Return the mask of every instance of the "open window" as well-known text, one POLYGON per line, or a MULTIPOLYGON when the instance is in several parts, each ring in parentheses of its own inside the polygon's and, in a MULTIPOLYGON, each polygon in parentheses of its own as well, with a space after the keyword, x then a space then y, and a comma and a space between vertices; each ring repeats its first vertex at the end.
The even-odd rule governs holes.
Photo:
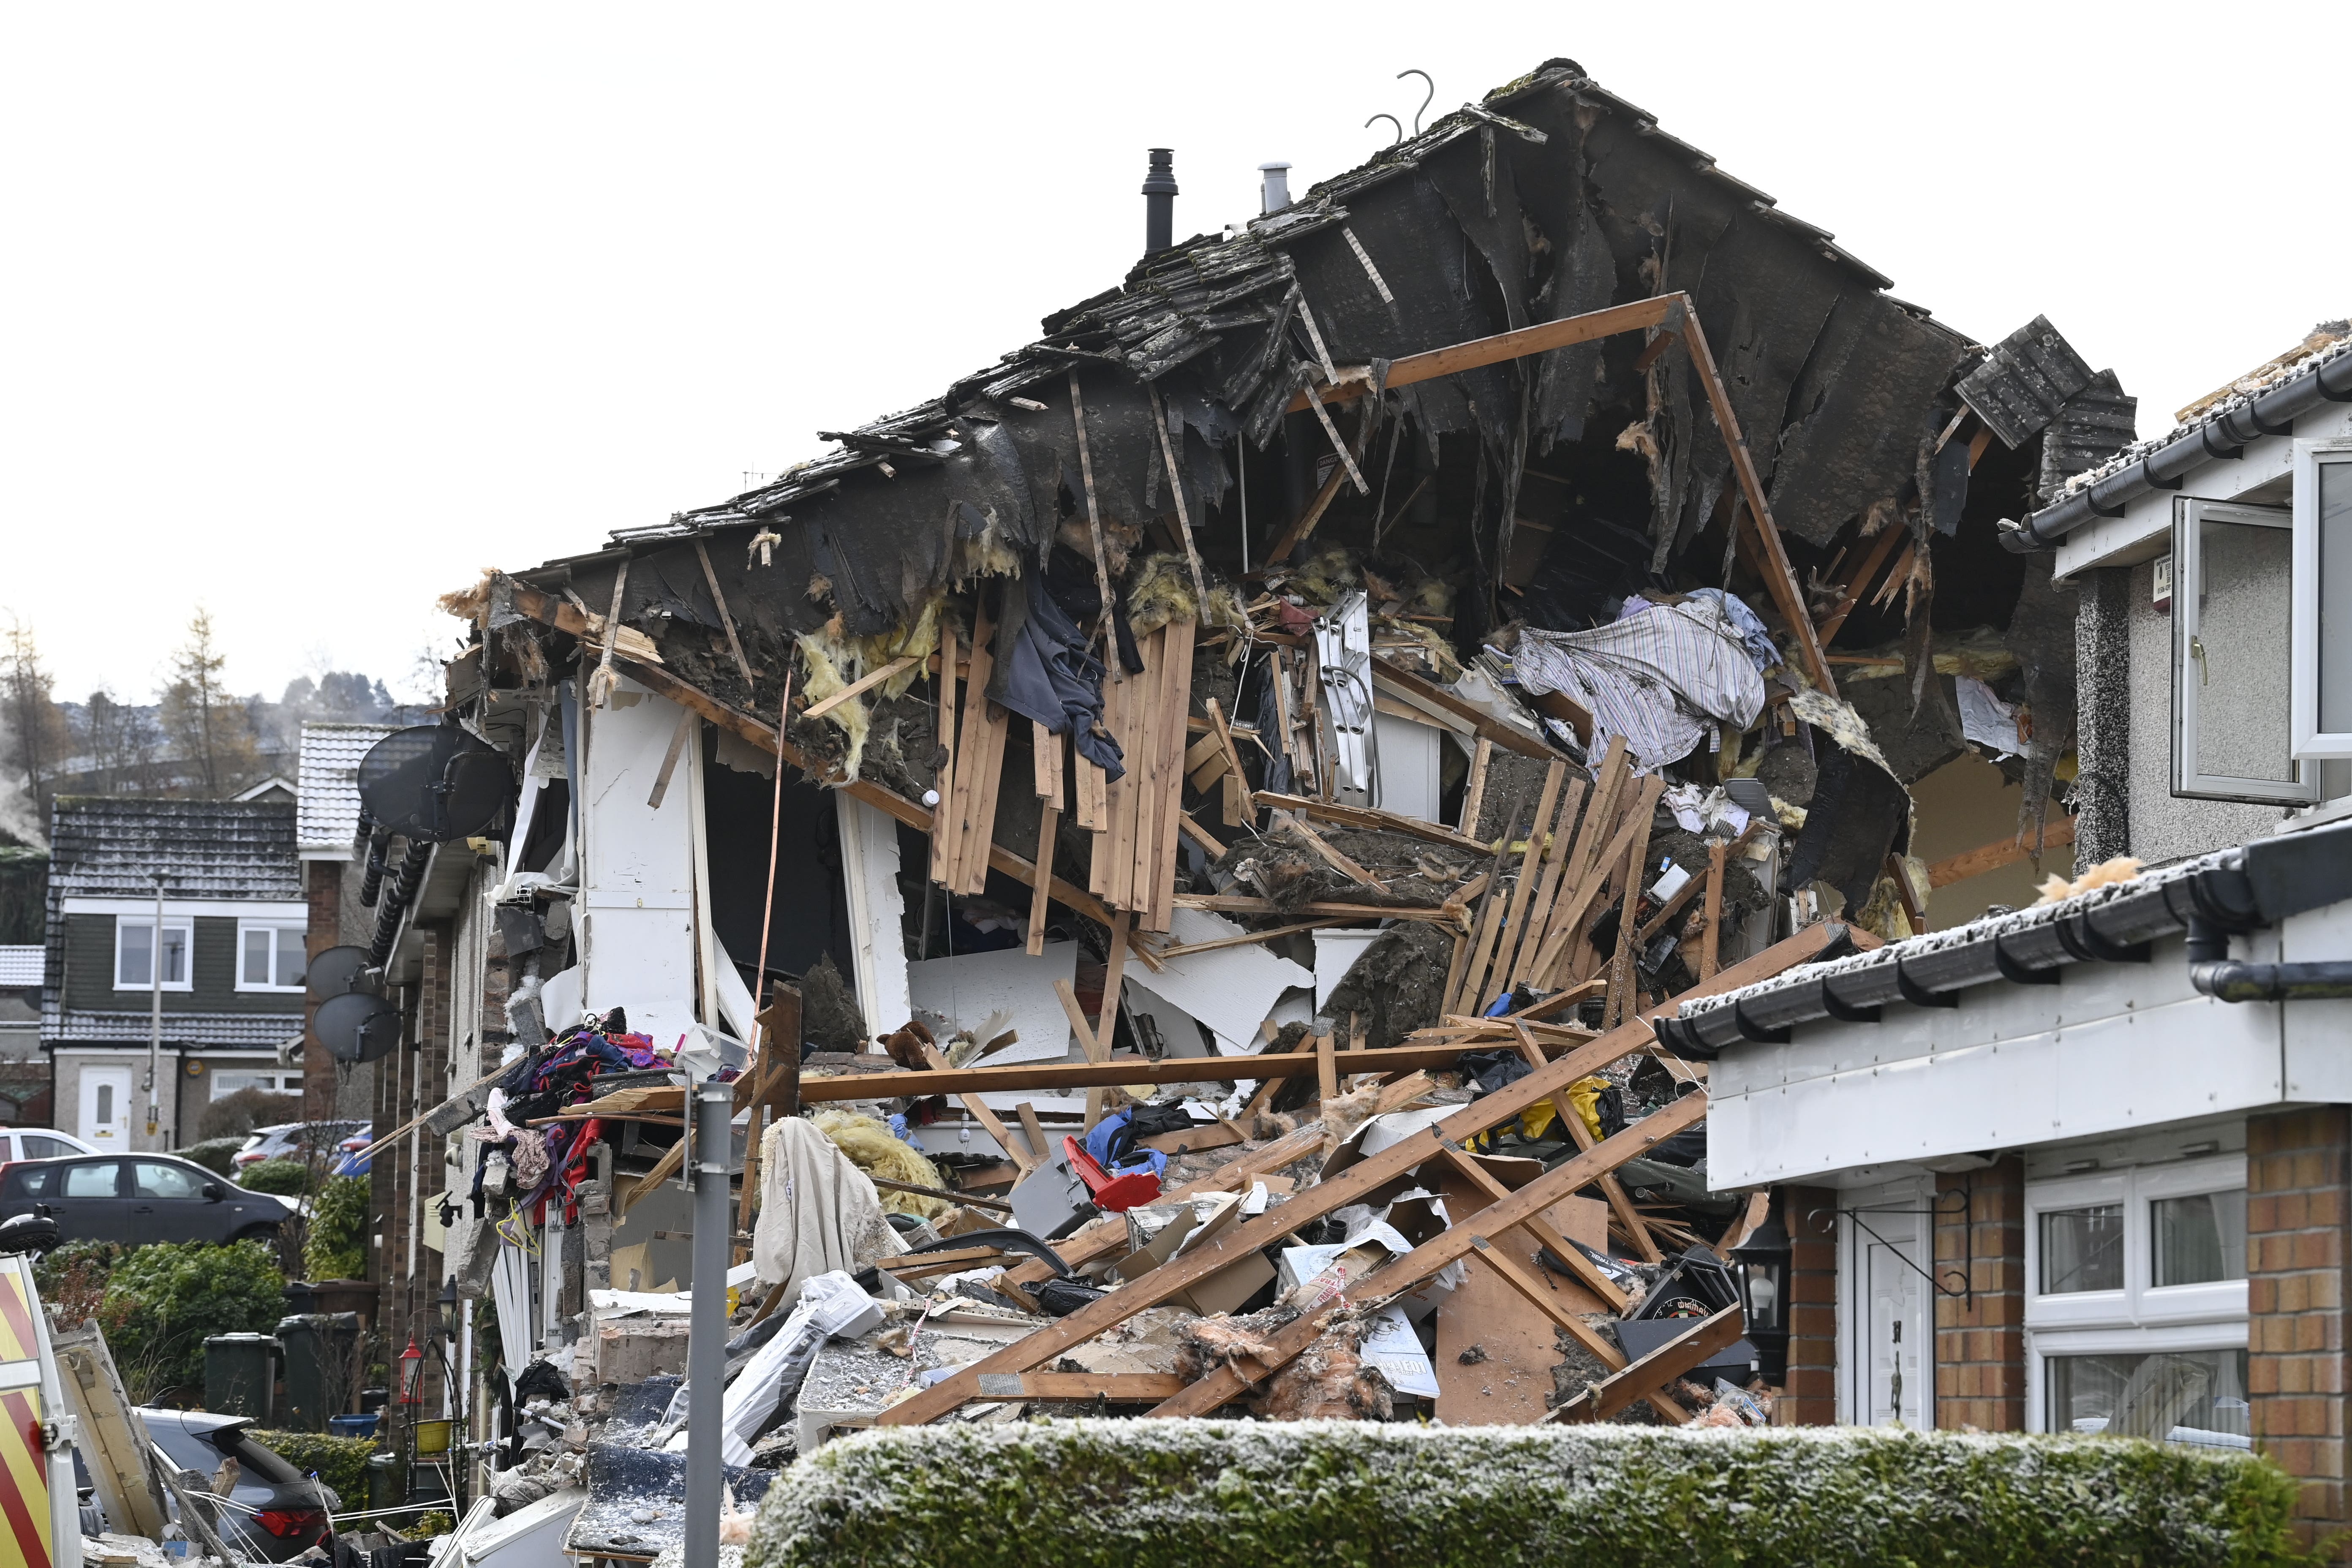
POLYGON ((2295 447, 2293 511, 2293 751, 2298 759, 2352 757, 2352 440, 2298 442, 2295 447))
MULTIPOLYGON (((2282 606, 2308 574, 2297 570, 2298 538, 2290 509, 2179 498, 2174 505, 2173 794, 2180 797, 2302 805, 2318 800, 2317 764, 2299 758, 2294 722, 2294 661, 2282 606)), ((2346 686, 2342 700, 2352 709, 2352 686, 2346 686)))

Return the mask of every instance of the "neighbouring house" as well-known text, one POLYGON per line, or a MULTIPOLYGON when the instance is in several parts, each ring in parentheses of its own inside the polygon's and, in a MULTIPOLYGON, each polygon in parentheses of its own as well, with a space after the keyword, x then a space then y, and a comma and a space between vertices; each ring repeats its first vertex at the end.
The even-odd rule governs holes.
POLYGON ((299 1090, 301 1073, 289 1060, 301 1037, 308 912, 295 847, 293 805, 62 795, 54 803, 40 1046, 48 1056, 58 1126, 101 1148, 173 1149, 193 1141, 205 1106, 237 1089, 299 1090))
MULTIPOLYGON (((368 842, 360 826, 359 767, 368 752, 399 727, 384 723, 311 721, 302 723, 299 743, 296 845, 308 906, 307 954, 312 961, 332 947, 368 944, 375 921, 360 897, 366 870, 368 842)), ((302 1086, 308 1121, 372 1116, 373 1064, 341 1062, 317 1046, 308 1026, 319 1005, 314 997, 306 1004, 302 1086)))
POLYGON ((1774 1184, 1791 1247, 1790 1387, 1805 1420, 2038 1431, 2116 1431, 2196 1444, 2260 1447, 2304 1481, 2302 1515, 2316 1532, 2349 1523, 2345 1362, 2352 1146, 2352 334, 2340 321, 2179 416, 2179 428, 2075 475, 2003 537, 2013 551, 2054 551, 2056 574, 2077 592, 2080 878, 2061 896, 1686 1005, 1659 1035, 1679 1056, 1710 1061, 1709 1175, 1719 1187, 1774 1184))
POLYGON ((48 1125, 50 1112, 49 1071, 39 1049, 40 1001, 44 966, 44 949, 38 945, 0 945, 0 1122, 19 1125, 48 1125))

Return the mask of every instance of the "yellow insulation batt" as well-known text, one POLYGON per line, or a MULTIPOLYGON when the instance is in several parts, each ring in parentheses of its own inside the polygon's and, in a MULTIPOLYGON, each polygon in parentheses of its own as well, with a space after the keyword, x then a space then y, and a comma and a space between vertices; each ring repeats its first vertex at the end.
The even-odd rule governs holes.
MULTIPOLYGON (((918 1150, 893 1134, 887 1126, 871 1117, 846 1110, 828 1110, 814 1118, 816 1127, 864 1173, 893 1181, 939 1188, 946 1185, 938 1168, 918 1150)), ((878 1193, 884 1210, 929 1218, 944 1215, 955 1205, 946 1201, 882 1188, 878 1193)))

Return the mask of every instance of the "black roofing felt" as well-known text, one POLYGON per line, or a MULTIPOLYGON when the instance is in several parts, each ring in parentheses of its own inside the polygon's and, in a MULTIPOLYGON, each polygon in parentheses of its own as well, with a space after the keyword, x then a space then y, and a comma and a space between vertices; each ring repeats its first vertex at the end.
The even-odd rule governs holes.
MULTIPOLYGON (((1042 337, 917 407, 844 434, 845 448, 729 502, 614 535, 652 568, 631 570, 625 619, 656 612, 708 626, 719 620, 688 538, 730 531, 710 554, 733 613, 772 634, 814 628, 837 608, 853 636, 898 626, 942 582, 953 532, 992 528, 1015 553, 1041 560, 1078 477, 1068 373, 1083 384, 1097 494, 1107 516, 1138 521, 1170 510, 1146 384, 1154 384, 1182 435, 1181 465, 1196 518, 1226 485, 1225 447, 1239 427, 1265 443, 1297 389, 1319 374, 1311 320, 1335 364, 1369 364, 1680 289, 1692 294, 1783 531, 1817 542, 1915 479, 1923 426, 1940 423, 1951 375, 1974 351, 1965 339, 1883 292, 1886 280, 1586 77, 1572 61, 1555 60, 1234 235, 1198 237, 1139 263, 1121 286, 1045 319, 1042 337), (758 527, 777 533, 772 564, 748 563, 742 542, 758 527)), ((1397 396, 1427 437, 1471 433, 1506 474, 1608 407, 1641 409, 1646 395, 1631 367, 1637 342, 1571 347, 1408 387, 1397 396)), ((1651 417, 1662 453, 1652 551, 1659 561, 1702 527, 1731 481, 1729 458, 1685 355, 1659 362, 1664 399, 1651 417)), ((616 556, 556 563, 599 611, 616 556)))

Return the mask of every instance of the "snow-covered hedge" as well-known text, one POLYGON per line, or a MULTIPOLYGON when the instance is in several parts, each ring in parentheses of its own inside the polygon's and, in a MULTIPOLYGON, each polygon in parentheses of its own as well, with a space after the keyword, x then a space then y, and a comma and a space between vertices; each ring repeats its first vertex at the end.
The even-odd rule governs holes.
POLYGON ((767 1494, 744 1568, 1369 1568, 1664 1567, 1668 1564, 1740 1564, 1742 1568, 1892 1568, 1895 1565, 2252 1565, 2297 1563, 2287 1525, 2296 1489, 2284 1473, 2252 1457, 2095 1437, 2015 1437, 1850 1429, 1685 1432, 1630 1427, 1441 1429, 1396 1424, 1085 1421, 883 1429, 837 1440, 797 1465, 767 1494))

